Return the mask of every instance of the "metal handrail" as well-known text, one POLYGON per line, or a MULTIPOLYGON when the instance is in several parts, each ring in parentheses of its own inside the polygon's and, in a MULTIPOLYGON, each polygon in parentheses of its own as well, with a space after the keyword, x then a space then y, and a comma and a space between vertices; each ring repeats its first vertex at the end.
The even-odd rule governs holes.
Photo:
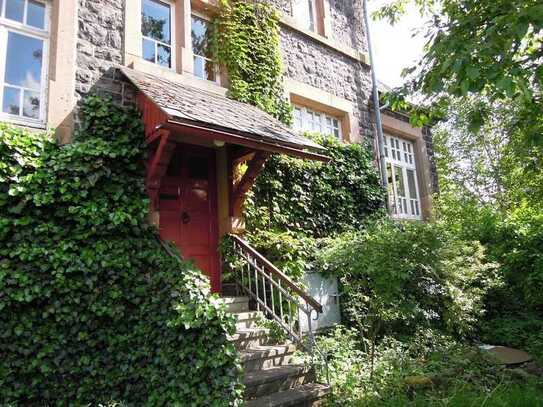
MULTIPOLYGON (((279 282, 274 281, 271 277, 264 272, 262 276, 278 289, 280 304, 280 314, 276 316, 274 298, 272 293, 271 300, 271 312, 266 300, 261 299, 256 295, 243 286, 243 273, 241 287, 257 302, 258 307, 262 306, 268 311, 270 316, 297 342, 304 346, 300 325, 299 335, 292 330, 290 325, 283 320, 282 297, 284 295, 288 298, 295 298, 282 286, 281 281, 303 298, 307 305, 305 308, 299 301, 295 300, 298 309, 303 311, 306 315, 308 320, 309 342, 309 349, 313 355, 318 354, 322 359, 325 365, 326 383, 330 384, 329 368, 328 363, 328 355, 317 348, 311 325, 311 314, 313 309, 317 314, 322 313, 322 305, 298 287, 289 278, 242 239, 235 235, 231 235, 234 241, 234 249, 237 243, 244 249, 265 264, 279 280, 279 282)), ((181 257, 164 241, 157 234, 156 238, 157 242, 165 251, 169 256, 182 263, 181 257)), ((245 254, 238 250, 239 254, 249 263, 250 258, 245 254)), ((259 271, 263 271, 262 267, 259 271)))
POLYGON ((239 236, 231 235, 234 252, 245 261, 245 267, 241 267, 237 270, 239 277, 237 282, 241 289, 255 301, 258 309, 263 311, 267 317, 277 322, 280 327, 284 330, 291 339, 312 351, 315 344, 315 340, 312 327, 313 313, 318 317, 323 311, 322 305, 298 286, 293 281, 253 248, 239 236), (304 343, 301 320, 302 315, 306 317, 308 330, 309 344, 304 343))

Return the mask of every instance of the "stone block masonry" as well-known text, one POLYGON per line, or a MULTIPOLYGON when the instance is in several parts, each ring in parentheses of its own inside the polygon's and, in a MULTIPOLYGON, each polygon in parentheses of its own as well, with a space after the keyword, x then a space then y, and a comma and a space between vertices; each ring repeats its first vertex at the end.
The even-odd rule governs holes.
POLYGON ((115 65, 123 64, 124 0, 79 0, 78 22, 76 85, 75 91, 78 104, 85 95, 91 92, 110 97, 121 105, 131 105, 135 103, 135 89, 114 69, 115 65))

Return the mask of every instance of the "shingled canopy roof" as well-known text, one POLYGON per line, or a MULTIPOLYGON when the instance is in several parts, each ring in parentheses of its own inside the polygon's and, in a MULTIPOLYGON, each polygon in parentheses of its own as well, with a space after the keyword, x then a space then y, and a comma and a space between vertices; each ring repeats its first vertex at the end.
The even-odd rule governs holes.
POLYGON ((168 80, 161 77, 133 70, 125 67, 120 67, 121 72, 153 103, 167 116, 167 126, 181 130, 189 127, 209 130, 215 139, 248 145, 268 151, 324 161, 329 159, 322 154, 327 151, 316 143, 298 134, 270 115, 253 106, 233 100, 223 96, 188 85, 168 80))

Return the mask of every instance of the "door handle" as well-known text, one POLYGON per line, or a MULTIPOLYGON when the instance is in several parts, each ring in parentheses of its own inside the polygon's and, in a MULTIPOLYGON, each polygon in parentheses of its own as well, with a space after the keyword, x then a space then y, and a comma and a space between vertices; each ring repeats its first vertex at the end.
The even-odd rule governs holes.
POLYGON ((182 223, 185 224, 186 224, 190 222, 190 215, 185 211, 184 211, 181 216, 182 223))

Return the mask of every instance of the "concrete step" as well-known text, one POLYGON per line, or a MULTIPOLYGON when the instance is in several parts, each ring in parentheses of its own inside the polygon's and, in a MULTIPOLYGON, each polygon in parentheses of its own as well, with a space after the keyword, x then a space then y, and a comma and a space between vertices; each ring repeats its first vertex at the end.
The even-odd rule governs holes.
POLYGON ((283 345, 267 346, 261 346, 247 349, 240 352, 240 358, 246 373, 278 366, 288 365, 294 361, 294 354, 297 348, 294 344, 281 344, 283 345))
POLYGON ((269 345, 274 345, 273 341, 269 337, 269 330, 264 328, 260 328, 252 328, 238 329, 234 335, 228 336, 228 340, 234 343, 235 346, 238 351, 241 351, 260 346, 269 345))
POLYGON ((320 405, 325 397, 330 391, 330 386, 323 384, 313 383, 309 383, 296 388, 276 393, 251 400, 245 403, 245 407, 316 407, 320 405))
POLYGON ((249 297, 222 297, 223 302, 226 304, 227 310, 228 312, 235 313, 244 312, 249 311, 249 297))
POLYGON ((236 328, 241 329, 252 328, 257 327, 257 322, 261 319, 263 320, 264 318, 262 313, 257 311, 248 311, 244 312, 240 312, 232 314, 236 317, 237 322, 236 323, 236 328))
POLYGON ((279 392, 292 389, 307 384, 315 382, 315 373, 313 369, 303 365, 288 365, 284 366, 280 366, 248 372, 245 375, 243 382, 245 386, 245 399, 249 400, 269 395, 279 392))

